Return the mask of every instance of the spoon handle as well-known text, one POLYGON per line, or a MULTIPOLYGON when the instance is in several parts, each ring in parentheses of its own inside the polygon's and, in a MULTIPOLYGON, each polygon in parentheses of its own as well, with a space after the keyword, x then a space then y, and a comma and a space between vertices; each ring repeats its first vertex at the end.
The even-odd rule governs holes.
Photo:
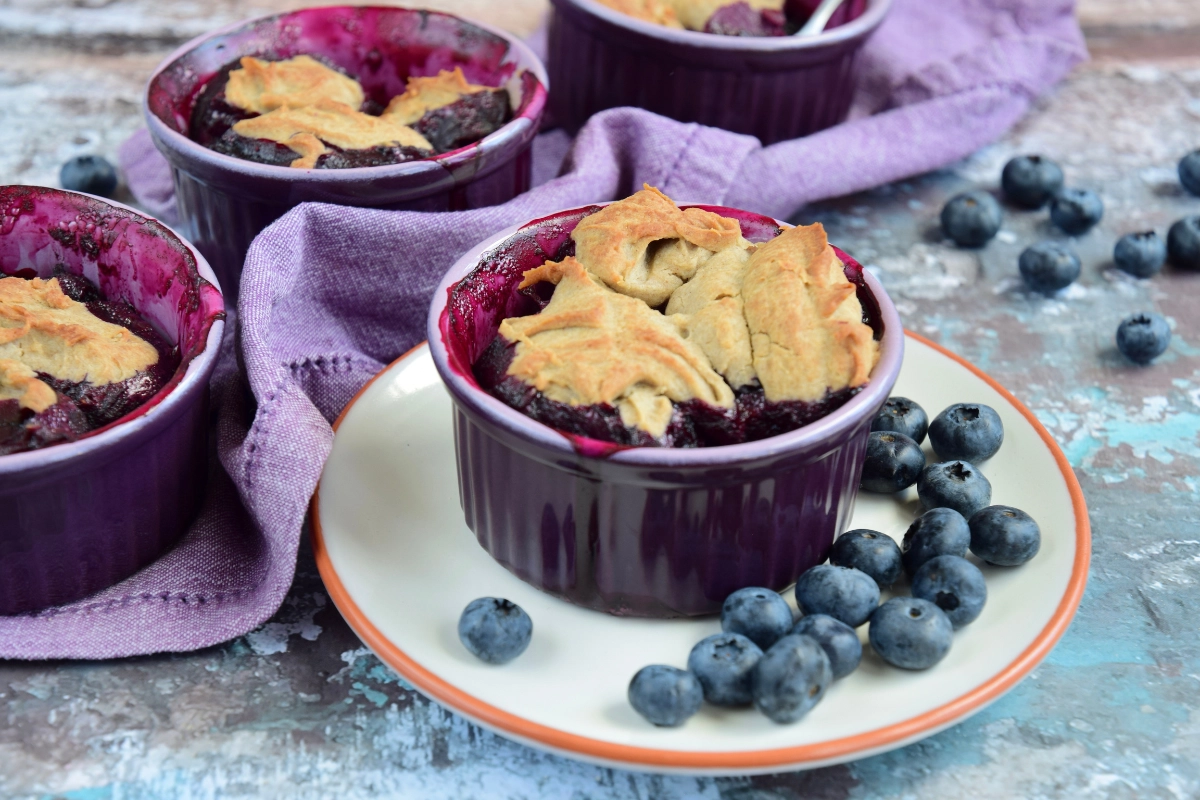
POLYGON ((795 35, 800 36, 814 36, 823 32, 831 17, 845 1, 843 0, 823 0, 808 20, 795 35))

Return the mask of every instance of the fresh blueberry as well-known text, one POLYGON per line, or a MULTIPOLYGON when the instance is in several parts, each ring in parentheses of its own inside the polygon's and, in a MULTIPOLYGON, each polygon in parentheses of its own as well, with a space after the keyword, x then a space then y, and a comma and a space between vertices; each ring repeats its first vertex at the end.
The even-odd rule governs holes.
POLYGON ((1158 273, 1166 261, 1166 244, 1154 230, 1136 233, 1126 234, 1119 239, 1114 248, 1114 264, 1121 270, 1135 277, 1148 278, 1158 273))
POLYGON ((1069 285, 1077 279, 1081 273, 1081 263, 1079 258, 1069 246, 1061 242, 1043 241, 1030 246, 1021 253, 1018 260, 1019 271, 1026 285, 1032 290, 1044 294, 1051 295, 1069 285))
POLYGON ((879 493, 896 493, 914 484, 925 464, 925 456, 919 445, 912 439, 902 434, 893 432, 873 432, 869 434, 860 486, 865 491, 879 493))
POLYGON ((988 405, 974 403, 958 403, 948 407, 939 414, 930 425, 929 440, 932 448, 939 458, 948 461, 957 460, 977 462, 991 458, 1000 449, 1004 437, 1003 424, 997 412, 988 405))
POLYGON ((691 672, 666 665, 650 665, 639 670, 630 682, 627 693, 629 702, 639 714, 654 725, 662 727, 678 727, 697 712, 703 700, 703 694, 700 683, 691 672))
POLYGON ((969 520, 971 552, 988 563, 1000 566, 1018 566, 1032 559, 1040 549, 1040 530, 1035 520, 1026 513, 1016 508, 1000 505, 992 505, 977 512, 969 520))
POLYGON ((1174 223, 1169 230, 1167 244, 1168 256, 1171 263, 1180 268, 1192 270, 1200 270, 1200 215, 1182 218, 1174 223))
POLYGON ((688 669, 700 682, 705 700, 712 704, 722 706, 734 706, 747 705, 752 701, 751 678, 755 666, 764 652, 747 637, 734 633, 722 633, 710 636, 695 645, 689 654, 688 669))
POLYGON ((825 650, 830 662, 833 679, 837 680, 853 672, 861 662, 862 648, 858 635, 853 628, 830 616, 821 613, 802 617, 791 630, 792 635, 803 635, 813 639, 825 650))
POLYGON ((736 633, 744 635, 765 651, 770 646, 789 631, 793 623, 792 611, 785 600, 776 592, 765 588, 749 587, 738 590, 727 597, 722 607, 721 618, 722 630, 728 633, 736 633))
POLYGON ((925 509, 944 507, 957 511, 965 518, 991 503, 991 485, 985 476, 971 463, 959 460, 945 462, 941 462, 927 466, 918 479, 918 495, 925 509))
POLYGON ((929 560, 915 573, 912 583, 912 596, 932 602, 944 611, 955 629, 963 627, 978 618, 986 601, 987 589, 983 574, 976 566, 964 558, 953 555, 942 555, 929 560))
POLYGON ((532 621, 525 611, 515 604, 503 598, 482 597, 470 602, 461 615, 458 625, 458 635, 465 648, 481 660, 494 664, 504 664, 519 656, 528 647, 532 632, 532 621))
POLYGON ((1043 156, 1033 155, 1016 157, 1007 162, 1002 172, 1001 185, 1005 195, 1011 202, 1029 209, 1037 209, 1045 206, 1062 187, 1064 182, 1064 173, 1056 162, 1043 156))
POLYGON ((1062 230, 1072 236, 1083 234, 1099 222, 1103 215, 1103 204, 1099 196, 1094 191, 1083 189, 1066 188, 1059 191, 1051 201, 1051 221, 1062 230))
POLYGON ((60 170, 60 182, 63 189, 91 194, 103 197, 111 197, 115 190, 118 182, 116 170, 111 163, 102 157, 91 155, 75 156, 64 163, 60 170))
POLYGON ((987 192, 979 191, 971 191, 956 196, 946 203, 941 213, 941 222, 944 233, 961 247, 981 247, 993 238, 1001 227, 1003 216, 999 203, 987 192))
POLYGON ((1159 314, 1152 312, 1146 312, 1129 316, 1120 323, 1116 335, 1116 343, 1119 351, 1128 359, 1139 364, 1149 364, 1166 350, 1172 337, 1168 322, 1159 314))
POLYGON ((1178 173, 1181 183, 1186 190, 1194 195, 1200 195, 1200 150, 1196 150, 1183 157, 1178 165, 1178 173))
POLYGON ((830 661, 825 651, 817 641, 807 636, 789 635, 781 639, 764 654, 753 673, 753 700, 756 707, 767 717, 778 723, 790 723, 799 720, 819 702, 833 679, 830 661))
POLYGON ((966 519, 958 512, 949 508, 935 508, 923 513, 906 531, 901 548, 904 567, 911 576, 925 563, 938 556, 947 555, 965 556, 971 541, 970 530, 966 519))
POLYGON ((892 538, 880 532, 866 529, 858 529, 844 533, 836 539, 830 552, 829 560, 832 565, 854 568, 872 577, 881 588, 889 587, 901 576, 903 569, 900 548, 892 538))
POLYGON ((890 431, 904 434, 919 444, 924 441, 928 427, 928 418, 922 407, 913 401, 902 397, 891 397, 872 422, 870 431, 890 431))
POLYGON ((852 627, 856 627, 864 623, 878 605, 880 597, 879 586, 871 576, 857 569, 830 565, 818 565, 806 571, 797 581, 795 588, 795 597, 803 615, 825 614, 833 617, 852 627))
POLYGON ((929 668, 939 662, 949 650, 952 642, 953 626, 944 612, 931 602, 914 597, 896 597, 881 605, 871 617, 868 633, 871 646, 888 663, 901 668, 916 670, 929 668))

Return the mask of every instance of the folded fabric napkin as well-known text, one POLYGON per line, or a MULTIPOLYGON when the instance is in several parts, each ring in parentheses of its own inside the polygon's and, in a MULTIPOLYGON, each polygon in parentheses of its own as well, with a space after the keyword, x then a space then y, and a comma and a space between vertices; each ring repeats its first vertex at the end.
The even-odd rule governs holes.
MULTIPOLYGON (((277 611, 292 581, 304 517, 334 436, 329 423, 368 379, 423 338, 431 290, 459 255, 497 230, 563 209, 626 196, 648 182, 680 201, 719 203, 785 218, 807 202, 846 194, 941 167, 998 138, 1086 54, 1071 0, 896 0, 890 16, 864 49, 865 76, 849 122, 808 137, 763 148, 755 138, 669 120, 632 108, 600 113, 580 132, 563 161, 564 134, 544 134, 535 145, 535 173, 544 177, 562 163, 561 175, 502 206, 456 213, 394 212, 305 203, 262 232, 249 251, 241 284, 239 342, 231 335, 213 383, 216 453, 205 508, 185 539, 162 559, 119 585, 75 604, 25 616, 0 618, 0 659, 106 658, 201 648, 245 634, 277 611)), ((130 186, 145 207, 171 221, 175 202, 166 166, 143 134, 130 141, 120 153, 130 186)))

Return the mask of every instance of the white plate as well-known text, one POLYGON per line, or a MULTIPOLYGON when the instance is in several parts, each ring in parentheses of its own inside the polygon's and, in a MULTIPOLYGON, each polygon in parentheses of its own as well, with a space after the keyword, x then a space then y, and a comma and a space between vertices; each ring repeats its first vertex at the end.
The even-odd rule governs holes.
MULTIPOLYGON (((955 402, 981 402, 996 408, 1005 426, 1004 448, 982 468, 993 484, 993 502, 1024 508, 1039 522, 1044 538, 1039 556, 1021 568, 985 568, 990 598, 979 620, 957 634, 948 657, 930 671, 910 672, 887 666, 866 647, 861 668, 832 687, 822 702, 798 724, 778 725, 753 711, 705 708, 680 729, 659 729, 642 720, 626 702, 626 687, 637 668, 654 662, 684 666, 692 644, 720 629, 718 620, 650 620, 619 618, 571 606, 523 583, 490 558, 464 523, 458 499, 450 401, 424 344, 383 371, 344 411, 313 505, 314 536, 318 565, 334 602, 356 632, 377 655, 428 696, 485 727, 530 745, 592 762, 632 769, 717 774, 746 774, 814 767, 868 756, 918 740, 962 720, 1005 692, 1044 658, 1070 622, 1086 582, 1091 537, 1082 495, 1064 456, 1032 414, 990 378, 948 352, 910 334, 903 370, 893 393, 913 398, 932 414, 955 402), (527 652, 506 666, 495 668, 473 658, 456 639, 457 618, 466 603, 479 596, 503 596, 522 606, 534 620, 534 635, 527 652)), ((912 489, 900 499, 861 494, 851 524, 901 536, 918 511, 912 489)))

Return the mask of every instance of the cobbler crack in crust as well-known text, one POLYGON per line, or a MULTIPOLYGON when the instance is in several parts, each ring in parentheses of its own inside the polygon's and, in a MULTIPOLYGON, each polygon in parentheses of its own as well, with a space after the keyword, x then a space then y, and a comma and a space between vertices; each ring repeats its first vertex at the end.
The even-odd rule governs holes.
POLYGON ((736 393, 761 392, 767 403, 819 403, 837 393, 865 385, 879 357, 879 348, 851 283, 819 224, 790 228, 768 242, 756 246, 743 238, 738 222, 701 209, 680 209, 658 190, 650 187, 583 219, 572 233, 577 255, 526 271, 520 290, 547 280, 557 286, 541 313, 503 320, 497 335, 514 351, 506 373, 554 401, 575 407, 605 405, 616 407, 624 424, 661 439, 680 404, 696 400, 718 409, 734 410, 736 393))

